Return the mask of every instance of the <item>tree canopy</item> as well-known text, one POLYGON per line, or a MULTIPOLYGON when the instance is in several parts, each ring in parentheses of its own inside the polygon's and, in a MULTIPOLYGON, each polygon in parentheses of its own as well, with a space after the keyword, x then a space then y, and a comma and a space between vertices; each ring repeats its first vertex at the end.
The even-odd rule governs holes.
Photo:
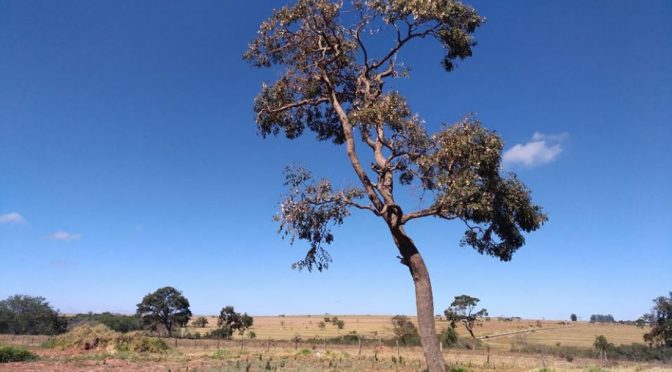
POLYGON ((0 301, 0 333, 23 334, 42 334, 51 335, 65 332, 67 325, 67 320, 51 307, 45 298, 25 295, 13 295, 4 300, 0 301))
POLYGON ((671 290, 669 297, 661 296, 653 300, 654 304, 650 312, 644 315, 640 318, 643 322, 651 326, 651 330, 644 335, 644 340, 651 344, 655 344, 661 346, 672 347, 672 292, 671 290))
POLYGON ((169 337, 171 337, 173 329, 178 326, 183 327, 187 324, 192 314, 189 308, 190 304, 186 297, 183 296, 181 292, 172 287, 163 287, 150 294, 147 294, 137 306, 137 314, 142 320, 144 325, 150 327, 154 328, 158 325, 162 325, 166 330, 169 337))
POLYGON ((384 90, 386 80, 407 75, 407 71, 397 59, 398 50, 416 39, 434 39, 439 41, 445 52, 442 62, 447 71, 453 70, 456 60, 470 56, 475 43, 472 34, 484 21, 474 9, 457 1, 418 2, 396 1, 356 1, 347 10, 345 3, 334 3, 324 0, 301 0, 275 11, 263 24, 243 57, 255 66, 266 67, 281 64, 283 73, 274 83, 263 85, 254 105, 259 132, 264 136, 282 133, 291 140, 309 130, 315 133, 318 140, 329 140, 337 144, 344 144, 361 185, 336 190, 329 180, 315 180, 307 169, 296 167, 286 169, 286 185, 290 190, 284 199, 277 217, 285 233, 311 243, 306 257, 296 263, 294 267, 321 270, 328 267, 332 259, 323 246, 334 241, 330 226, 341 224, 352 207, 367 210, 398 226, 416 218, 432 216, 448 220, 462 220, 467 227, 461 244, 472 246, 479 252, 508 261, 525 240, 522 233, 537 229, 546 219, 539 206, 532 205, 528 189, 512 174, 502 174, 500 161, 503 144, 496 134, 484 128, 474 116, 469 116, 432 134, 427 133, 422 121, 399 92, 384 90), (401 185, 420 187, 429 198, 425 208, 405 213, 396 202, 393 187, 396 178, 401 185), (393 42, 387 52, 377 57, 367 46, 367 35, 391 32, 393 42), (368 171, 361 162, 355 150, 355 132, 374 157, 368 171), (356 15, 354 22, 344 22, 346 11, 356 15))

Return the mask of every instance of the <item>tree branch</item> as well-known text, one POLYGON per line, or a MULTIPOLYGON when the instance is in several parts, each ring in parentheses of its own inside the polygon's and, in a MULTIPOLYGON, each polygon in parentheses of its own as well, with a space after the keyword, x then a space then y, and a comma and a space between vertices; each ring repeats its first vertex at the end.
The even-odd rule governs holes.
POLYGON ((330 91, 330 101, 336 112, 343 129, 346 145, 346 151, 355 172, 362 183, 370 200, 378 211, 382 210, 383 204, 375 192, 374 187, 370 179, 364 171, 355 149, 355 143, 352 131, 353 130, 352 125, 346 113, 337 98, 335 89, 326 75, 323 71, 322 78, 328 86, 330 91))

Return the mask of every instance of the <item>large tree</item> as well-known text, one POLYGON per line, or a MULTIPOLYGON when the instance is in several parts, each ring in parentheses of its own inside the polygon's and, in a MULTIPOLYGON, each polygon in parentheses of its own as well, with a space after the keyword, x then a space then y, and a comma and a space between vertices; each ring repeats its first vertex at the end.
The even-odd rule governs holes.
POLYGON ((4 300, 0 301, 0 333, 23 334, 44 334, 51 335, 65 332, 67 325, 67 320, 55 310, 52 307, 43 297, 36 297, 25 295, 13 295, 4 300))
POLYGON ((327 269, 331 259, 324 246, 333 240, 331 227, 342 223, 353 207, 369 212, 384 221, 398 250, 402 264, 408 267, 415 286, 418 324, 427 365, 430 371, 443 371, 445 367, 435 330, 432 290, 427 268, 418 249, 403 227, 410 221, 425 217, 463 221, 466 231, 461 243, 507 262, 524 242, 523 233, 538 229, 546 218, 539 207, 532 204, 529 191, 513 174, 500 174, 502 141, 496 134, 483 128, 473 115, 430 135, 399 92, 386 89, 386 81, 409 73, 398 58, 398 52, 416 40, 435 39, 445 51, 442 64, 446 71, 452 71, 456 60, 470 57, 475 43, 472 35, 484 19, 472 8, 458 1, 356 0, 348 4, 323 0, 301 0, 277 10, 263 23, 243 58, 259 68, 277 66, 281 76, 274 82, 263 85, 254 105, 258 129, 263 136, 282 133, 289 139, 297 138, 307 129, 315 133, 318 140, 344 145, 348 159, 357 177, 357 186, 337 190, 327 179, 314 180, 310 172, 300 167, 287 168, 286 183, 289 189, 277 217, 285 234, 308 241, 310 246, 305 257, 294 264, 296 268, 327 269), (411 211, 400 206, 395 188, 396 183, 422 189, 426 206, 411 211), (382 41, 392 42, 387 49, 381 45, 382 41))
POLYGON ((147 294, 137 306, 137 314, 142 320, 145 326, 155 327, 160 324, 165 327, 168 337, 172 337, 172 332, 175 326, 186 326, 192 314, 189 308, 190 306, 188 299, 182 295, 182 292, 172 287, 163 287, 150 294, 147 294))

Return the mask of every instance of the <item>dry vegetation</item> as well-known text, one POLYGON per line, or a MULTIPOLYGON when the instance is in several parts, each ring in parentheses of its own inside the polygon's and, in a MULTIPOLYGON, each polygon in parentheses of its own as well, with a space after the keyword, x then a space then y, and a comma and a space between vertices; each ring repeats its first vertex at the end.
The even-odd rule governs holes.
MULTIPOLYGON (((615 324, 592 324, 584 322, 573 322, 541 320, 523 320, 503 321, 493 317, 490 321, 483 321, 481 326, 477 326, 474 331, 477 337, 490 337, 481 339, 494 347, 507 347, 523 334, 528 342, 553 346, 559 342, 566 346, 591 347, 596 335, 605 335, 609 341, 615 344, 626 344, 642 342, 642 336, 647 331, 634 326, 615 324), (497 336, 512 332, 521 332, 505 336, 497 336)), ((324 329, 320 329, 319 324, 325 317, 334 315, 311 316, 254 316, 254 325, 250 330, 254 331, 260 340, 290 340, 297 334, 304 338, 329 338, 347 334, 355 330, 360 337, 375 339, 387 339, 393 337, 390 316, 362 315, 335 315, 346 323, 342 330, 326 322, 324 329)), ((198 332, 203 335, 215 328, 217 323, 217 317, 207 317, 209 322, 207 328, 190 328, 189 332, 198 332)), ((437 327, 439 331, 448 327, 448 322, 444 320, 437 320, 437 327)), ((469 337, 464 328, 457 327, 459 337, 469 337)))
MULTIPOLYGON (((354 332, 368 339, 388 339, 392 336, 389 316, 337 316, 346 322, 343 330, 327 323, 323 330, 318 325, 325 316, 279 316, 255 317, 255 324, 252 330, 258 335, 256 340, 246 339, 241 346, 240 335, 231 341, 205 339, 191 340, 168 340, 170 350, 158 353, 135 352, 104 347, 85 350, 80 341, 84 339, 116 339, 119 335, 101 328, 89 329, 77 338, 67 334, 51 341, 58 348, 44 348, 46 337, 0 335, 0 344, 24 345, 40 357, 37 361, 4 364, 0 368, 14 371, 47 370, 67 371, 76 370, 121 370, 175 371, 179 370, 200 371, 251 371, 266 370, 293 371, 422 371, 424 367, 421 349, 417 347, 392 347, 376 342, 370 342, 363 345, 360 352, 359 344, 339 345, 320 342, 294 344, 290 339, 298 334, 305 340, 312 338, 328 338, 354 332)), ((511 345, 523 343, 545 345, 551 348, 561 345, 591 348, 596 335, 603 334, 614 344, 627 344, 640 341, 644 330, 628 325, 600 325, 581 322, 564 324, 556 321, 516 320, 506 322, 493 319, 476 328, 476 336, 492 336, 482 339, 482 346, 476 350, 454 349, 443 350, 447 361, 453 367, 468 371, 500 370, 505 371, 561 371, 565 370, 580 371, 620 370, 655 371, 672 370, 669 365, 615 361, 605 366, 595 358, 576 358, 571 361, 549 354, 532 354, 512 352, 511 345), (509 332, 520 332, 511 335, 497 336, 509 332)), ((216 327, 216 318, 209 317, 209 328, 188 330, 204 333, 216 327)), ((447 321, 438 321, 438 329, 448 327, 447 321)), ((466 336, 464 330, 458 329, 461 336, 466 336)))

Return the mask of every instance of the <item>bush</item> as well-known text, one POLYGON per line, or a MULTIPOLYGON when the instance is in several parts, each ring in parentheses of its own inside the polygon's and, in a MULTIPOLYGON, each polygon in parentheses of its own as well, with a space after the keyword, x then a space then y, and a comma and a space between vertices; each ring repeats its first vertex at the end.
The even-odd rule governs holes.
POLYGON ((204 317, 200 316, 202 317, 199 317, 192 322, 192 326, 198 328, 203 328, 207 326, 208 322, 208 320, 204 317))
POLYGON ((454 346, 457 342, 458 341, 458 337, 456 332, 454 328, 450 327, 449 327, 445 329, 439 334, 439 339, 441 343, 442 343, 444 347, 450 347, 454 346))
POLYGON ((232 334, 233 333, 231 329, 225 327, 221 327, 211 331, 203 337, 205 338, 218 339, 228 339, 232 334))
POLYGON ((20 348, 11 346, 0 346, 0 363, 18 362, 25 361, 29 361, 37 359, 37 356, 28 350, 24 348, 20 348))

